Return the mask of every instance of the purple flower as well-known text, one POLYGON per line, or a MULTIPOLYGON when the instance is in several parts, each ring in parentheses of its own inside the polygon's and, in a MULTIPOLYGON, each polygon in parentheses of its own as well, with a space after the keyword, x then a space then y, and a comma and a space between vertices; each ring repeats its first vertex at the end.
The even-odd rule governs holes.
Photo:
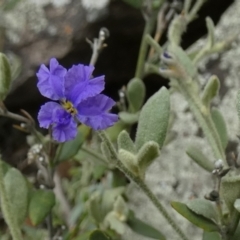
POLYGON ((53 100, 57 100, 59 102, 48 102, 43 105, 40 110, 38 116, 40 127, 45 128, 52 127, 52 133, 53 139, 59 142, 64 142, 75 138, 77 134, 77 124, 80 122, 85 124, 91 127, 95 130, 100 130, 105 129, 113 125, 118 119, 117 115, 109 113, 108 112, 115 103, 112 99, 99 93, 103 91, 105 83, 104 80, 104 76, 102 76, 91 79, 94 68, 93 66, 85 66, 81 64, 72 66, 68 71, 58 63, 59 62, 54 57, 50 61, 50 65, 49 69, 44 65, 41 66, 37 74, 38 80, 37 87, 42 95, 53 100))

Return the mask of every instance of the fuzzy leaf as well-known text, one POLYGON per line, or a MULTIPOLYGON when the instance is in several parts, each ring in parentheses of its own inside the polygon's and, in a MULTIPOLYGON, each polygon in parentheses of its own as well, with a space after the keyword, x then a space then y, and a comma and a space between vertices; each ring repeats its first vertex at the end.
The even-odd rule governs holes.
POLYGON ((35 226, 43 222, 48 215, 51 210, 55 204, 55 196, 53 192, 49 190, 44 190, 40 189, 33 192, 30 200, 29 209, 29 216, 32 223, 35 226))
POLYGON ((97 193, 98 194, 93 194, 89 200, 88 202, 89 206, 88 204, 90 214, 96 222, 97 223, 101 223, 103 220, 105 216, 105 213, 102 211, 101 206, 101 195, 97 193))
POLYGON ((202 240, 222 240, 221 235, 217 232, 205 232, 204 231, 202 240))
POLYGON ((137 78, 134 78, 128 83, 127 88, 127 92, 126 92, 129 104, 129 110, 132 112, 138 112, 143 104, 145 98, 146 90, 145 86, 142 80, 137 78))
POLYGON ((138 164, 141 174, 141 175, 143 178, 147 169, 158 156, 160 155, 159 146, 156 142, 150 141, 146 143, 140 148, 140 149, 137 155, 137 160, 138 164))
POLYGON ((206 23, 208 31, 207 44, 208 49, 210 49, 214 46, 215 42, 214 30, 214 26, 215 27, 213 22, 211 18, 209 17, 206 18, 206 23))
POLYGON ((128 216, 127 224, 131 229, 133 231, 143 236, 153 238, 153 239, 164 240, 166 239, 163 234, 153 227, 151 226, 139 219, 134 216, 134 212, 130 211, 129 218, 128 216))
POLYGON ((3 101, 6 97, 9 91, 11 83, 12 78, 11 77, 11 70, 9 62, 6 56, 2 53, 0 53, 0 101, 3 101))
POLYGON ((230 212, 231 213, 234 209, 234 203, 236 199, 240 198, 240 176, 227 176, 222 178, 221 186, 221 190, 222 196, 230 212))
POLYGON ((124 234, 126 227, 124 223, 119 219, 117 214, 114 212, 112 211, 108 213, 104 220, 105 225, 109 226, 110 228, 111 229, 115 231, 119 234, 121 235, 124 234))
POLYGON ((27 182, 23 175, 22 175, 20 171, 14 168, 12 168, 5 174, 4 179, 4 181, 7 195, 10 202, 12 212, 14 213, 16 218, 19 225, 22 225, 25 219, 27 214, 28 200, 28 192, 29 194, 27 182))
POLYGON ((128 151, 132 153, 136 153, 135 145, 134 144, 127 131, 125 130, 123 130, 119 135, 117 141, 118 145, 118 149, 123 149, 128 151))
POLYGON ((118 197, 119 196, 123 194, 125 190, 125 187, 117 187, 117 188, 105 190, 102 197, 102 210, 105 215, 112 210, 115 202, 118 197))
POLYGON ((195 162, 201 167, 207 171, 212 172, 214 168, 214 164, 204 155, 200 149, 196 147, 191 145, 190 147, 189 145, 186 151, 187 155, 195 162))
POLYGON ((111 127, 106 129, 107 134, 109 138, 112 142, 115 142, 117 139, 119 134, 122 130, 126 129, 126 124, 122 121, 121 120, 119 121, 114 125, 111 127))
POLYGON ((60 145, 58 150, 59 152, 55 155, 59 157, 55 160, 58 162, 62 162, 70 159, 74 157, 77 153, 81 147, 89 133, 91 129, 85 125, 82 125, 78 127, 78 133, 75 139, 71 141, 65 142, 62 146, 60 145))
POLYGON ((228 135, 226 123, 222 114, 217 108, 213 108, 211 112, 211 115, 214 123, 219 135, 220 139, 222 143, 223 148, 226 149, 228 142, 228 135))
POLYGON ((89 237, 89 240, 110 240, 112 239, 108 236, 107 235, 106 233, 100 230, 96 230, 92 232, 89 237))
POLYGON ((136 148, 139 149, 148 141, 154 141, 158 143, 160 148, 163 146, 165 140, 168 127, 170 111, 170 99, 168 90, 164 87, 157 92, 152 96, 150 97, 143 107, 140 115, 136 137, 135 144, 136 142, 136 148))
POLYGON ((118 152, 118 157, 119 159, 126 168, 135 175, 138 176, 139 176, 139 169, 138 165, 137 158, 135 155, 130 152, 127 151, 123 149, 120 149, 118 152))
POLYGON ((197 214, 202 216, 208 219, 213 220, 216 222, 218 221, 218 215, 216 210, 212 203, 210 201, 203 199, 193 199, 186 203, 186 204, 189 209, 197 214))
POLYGON ((171 46, 170 44, 170 49, 169 49, 172 54, 173 54, 176 59, 175 60, 183 69, 187 74, 189 77, 193 78, 195 77, 197 73, 197 69, 196 68, 192 62, 192 61, 187 54, 181 47, 174 44, 172 44, 171 46))
POLYGON ((139 112, 134 113, 124 112, 119 112, 119 117, 124 123, 129 125, 133 124, 137 122, 139 118, 139 112))
POLYGON ((236 199, 234 203, 234 207, 239 213, 240 211, 240 199, 236 199))
POLYGON ((129 209, 127 205, 122 196, 118 196, 114 204, 114 207, 113 207, 115 214, 116 212, 120 221, 126 221, 128 215, 129 209))
POLYGON ((208 108, 209 108, 211 100, 217 95, 220 87, 220 83, 218 77, 214 75, 212 76, 211 76, 206 85, 203 92, 202 99, 203 104, 208 108))
POLYGON ((218 231, 218 226, 212 221, 202 216, 195 213, 189 209, 186 205, 186 204, 178 202, 172 202, 171 204, 174 209, 180 214, 192 223, 200 228, 204 229, 206 231, 211 232, 218 231))

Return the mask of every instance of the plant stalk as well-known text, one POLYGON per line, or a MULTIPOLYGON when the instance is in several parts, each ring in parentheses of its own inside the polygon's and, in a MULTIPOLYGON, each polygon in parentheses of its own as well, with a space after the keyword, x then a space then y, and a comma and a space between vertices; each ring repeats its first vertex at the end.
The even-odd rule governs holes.
POLYGON ((143 181, 143 180, 138 177, 137 177, 124 166, 118 158, 117 153, 112 143, 104 131, 100 131, 98 132, 100 139, 105 143, 108 148, 111 155, 112 160, 116 162, 117 160, 117 167, 124 173, 125 173, 127 177, 135 183, 146 195, 149 199, 156 207, 166 220, 172 227, 182 240, 188 240, 188 239, 180 228, 175 222, 174 220, 169 214, 165 208, 159 201, 156 197, 148 187, 143 181))
POLYGON ((213 151, 214 155, 217 161, 217 159, 222 159, 224 163, 225 167, 226 166, 228 165, 226 161, 224 152, 220 138, 213 121, 211 117, 210 111, 205 111, 203 110, 207 108, 202 104, 201 100, 196 92, 192 91, 190 87, 186 85, 192 83, 185 83, 182 81, 178 81, 180 90, 183 95, 187 101, 191 110, 202 129, 213 151))

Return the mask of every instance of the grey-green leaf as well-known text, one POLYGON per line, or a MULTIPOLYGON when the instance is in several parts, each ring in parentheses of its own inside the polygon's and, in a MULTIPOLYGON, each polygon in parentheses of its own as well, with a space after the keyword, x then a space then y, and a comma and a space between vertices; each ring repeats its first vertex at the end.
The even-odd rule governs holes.
POLYGON ((2 53, 0 53, 0 101, 3 101, 6 97, 9 91, 11 83, 12 78, 11 77, 11 70, 9 62, 6 56, 2 53))
POLYGON ((204 231, 202 240, 222 240, 221 235, 217 232, 205 232, 204 231))
POLYGON ((136 151, 134 143, 130 137, 128 132, 125 130, 123 130, 119 135, 117 141, 118 145, 118 149, 123 149, 128 151, 132 153, 136 153, 136 151))
POLYGON ((89 237, 89 240, 111 240, 111 238, 104 232, 100 230, 96 230, 92 232, 89 237))
POLYGON ((234 209, 234 203, 236 199, 240 198, 240 176, 225 176, 227 177, 223 177, 221 183, 221 190, 222 196, 230 212, 231 213, 234 209))
POLYGON ((128 218, 127 223, 127 224, 132 230, 133 231, 143 236, 153 238, 153 239, 164 240, 166 239, 164 235, 159 231, 153 227, 149 225, 141 220, 135 217, 133 212, 131 210, 128 218))
POLYGON ((29 206, 29 216, 32 224, 35 226, 39 224, 44 221, 47 216, 48 215, 55 204, 55 196, 53 192, 49 190, 41 189, 39 190, 37 190, 32 193, 29 206))
POLYGON ((150 141, 146 143, 140 148, 140 149, 137 155, 137 160, 141 175, 142 178, 144 178, 145 173, 147 169, 160 154, 159 147, 159 146, 156 142, 150 141))
POLYGON ((202 216, 211 220, 215 220, 213 221, 218 222, 218 215, 215 207, 209 200, 203 199, 195 199, 188 201, 186 204, 188 208, 197 214, 202 216))
POLYGON ((7 194, 10 201, 11 209, 15 214, 16 219, 18 224, 21 225, 24 221, 26 217, 27 213, 28 201, 28 194, 29 192, 27 182, 23 175, 22 175, 20 171, 14 168, 12 168, 5 174, 4 181, 5 185, 7 194))
POLYGON ((195 213, 189 209, 186 205, 186 204, 178 202, 171 202, 172 207, 180 214, 192 223, 200 228, 204 229, 206 231, 211 232, 218 231, 218 227, 213 221, 206 218, 202 216, 195 213))
POLYGON ((150 141, 154 141, 158 143, 160 148, 163 146, 165 140, 168 127, 170 112, 170 98, 168 90, 164 87, 157 92, 152 96, 151 96, 143 107, 140 116, 137 130, 135 143, 137 149, 140 149, 146 142, 150 141))
POLYGON ((213 108, 211 112, 211 115, 214 123, 219 135, 222 145, 224 149, 227 147, 228 141, 228 135, 226 123, 222 114, 217 108, 213 108))
POLYGON ((127 169, 136 176, 139 176, 139 169, 136 155, 135 155, 132 153, 123 149, 120 149, 118 152, 118 158, 127 169))
POLYGON ((90 131, 90 128, 85 125, 80 125, 82 126, 78 127, 78 133, 75 139, 67 142, 63 143, 63 145, 60 145, 58 151, 56 155, 57 157, 58 158, 54 160, 57 162, 60 162, 68 160, 75 156, 81 147, 86 138, 90 131))
POLYGON ((207 44, 207 48, 210 49, 214 46, 215 42, 214 29, 215 27, 213 21, 210 17, 207 17, 206 19, 206 23, 208 31, 207 44))
POLYGON ((131 125, 137 122, 139 118, 139 112, 134 113, 126 112, 122 111, 124 112, 119 112, 119 117, 122 121, 123 122, 126 124, 131 125))
POLYGON ((217 95, 220 87, 220 83, 218 77, 214 75, 212 76, 211 76, 206 85, 203 92, 202 99, 203 104, 208 108, 209 108, 211 100, 217 95))
POLYGON ((187 148, 186 152, 189 157, 201 167, 207 171, 212 172, 214 168, 214 164, 209 160, 207 156, 204 155, 200 149, 195 146, 191 145, 187 148))
POLYGON ((236 199, 234 203, 234 207, 239 213, 240 211, 240 199, 236 199))
POLYGON ((139 111, 143 103, 145 98, 146 90, 145 86, 142 80, 137 78, 134 78, 128 83, 127 88, 127 92, 126 92, 129 104, 129 109, 131 112, 135 112, 139 111))

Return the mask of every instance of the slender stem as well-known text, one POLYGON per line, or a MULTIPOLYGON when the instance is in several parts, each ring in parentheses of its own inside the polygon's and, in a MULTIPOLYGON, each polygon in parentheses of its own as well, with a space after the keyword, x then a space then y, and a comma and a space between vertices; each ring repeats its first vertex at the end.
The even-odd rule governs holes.
POLYGON ((14 240, 23 240, 20 229, 16 222, 16 218, 15 218, 11 208, 11 205, 9 200, 7 194, 4 183, 4 178, 2 166, 2 160, 0 160, 0 194, 2 213, 3 211, 4 218, 8 226, 13 239, 14 240))
POLYGON ((228 234, 229 238, 228 238, 229 240, 232 239, 233 236, 236 230, 239 223, 240 217, 240 213, 236 210, 234 208, 234 210, 231 217, 231 222, 229 228, 228 234))
POLYGON ((188 103, 190 108, 194 115, 195 115, 196 119, 201 127, 211 146, 214 154, 217 159, 221 159, 223 160, 225 165, 227 166, 227 162, 226 161, 224 152, 219 135, 213 122, 210 114, 207 110, 207 112, 203 111, 204 107, 197 93, 191 90, 192 89, 190 86, 186 86, 183 81, 179 81, 179 86, 180 90, 184 96, 188 103))
POLYGON ((136 78, 140 78, 141 79, 143 75, 144 69, 144 65, 147 53, 148 45, 145 37, 147 34, 151 34, 152 31, 155 23, 156 17, 156 16, 154 13, 147 21, 145 25, 143 34, 141 42, 139 54, 137 64, 135 75, 136 78))
POLYGON ((101 155, 84 146, 82 146, 81 149, 83 151, 90 155, 96 159, 101 163, 105 165, 108 164, 107 160, 101 155))
POLYGON ((108 137, 104 131, 99 131, 98 133, 101 140, 105 143, 108 148, 111 155, 112 160, 117 161, 117 166, 122 172, 126 174, 127 177, 137 184, 140 188, 146 195, 149 199, 157 208, 167 221, 173 228, 182 240, 188 240, 188 239, 177 224, 175 223, 174 219, 170 216, 165 208, 159 201, 156 197, 144 182, 138 177, 137 177, 131 172, 118 160, 117 153, 113 145, 108 137))
POLYGON ((49 237, 49 240, 53 240, 52 239, 54 235, 52 221, 52 212, 51 210, 47 218, 47 225, 49 237))

